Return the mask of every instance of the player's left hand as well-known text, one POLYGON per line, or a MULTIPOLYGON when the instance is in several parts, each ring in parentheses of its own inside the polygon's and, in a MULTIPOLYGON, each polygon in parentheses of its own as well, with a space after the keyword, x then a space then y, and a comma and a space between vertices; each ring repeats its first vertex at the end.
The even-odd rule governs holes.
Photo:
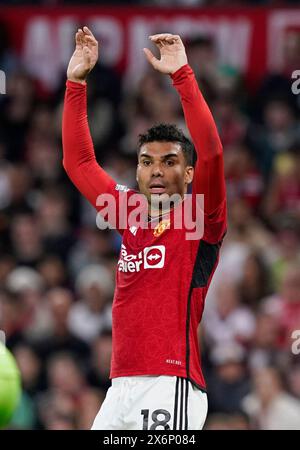
POLYGON ((160 52, 160 59, 156 58, 150 50, 146 48, 143 49, 148 61, 154 68, 162 73, 169 74, 175 73, 179 69, 183 66, 187 64, 187 58, 184 45, 179 35, 175 35, 168 33, 158 34, 150 36, 149 38, 158 48, 160 52))

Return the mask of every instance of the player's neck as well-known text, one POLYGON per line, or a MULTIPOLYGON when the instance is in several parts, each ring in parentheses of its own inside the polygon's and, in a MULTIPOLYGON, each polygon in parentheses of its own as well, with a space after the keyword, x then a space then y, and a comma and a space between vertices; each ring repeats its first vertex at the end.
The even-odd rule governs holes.
POLYGON ((176 207, 182 203, 184 199, 181 199, 181 201, 167 208, 164 208, 163 205, 160 205, 159 208, 153 208, 153 206, 149 205, 148 212, 148 221, 152 221, 155 220, 160 221, 167 216, 169 216, 171 212, 176 207))
POLYGON ((170 212, 172 208, 170 208, 166 210, 161 209, 153 211, 153 209, 151 210, 150 208, 148 211, 148 221, 156 220, 160 220, 159 221, 164 217, 170 214, 170 212))

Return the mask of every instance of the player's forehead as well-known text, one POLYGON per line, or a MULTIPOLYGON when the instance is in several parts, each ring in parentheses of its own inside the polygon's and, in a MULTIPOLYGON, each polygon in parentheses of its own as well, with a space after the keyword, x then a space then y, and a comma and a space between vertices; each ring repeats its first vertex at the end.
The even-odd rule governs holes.
POLYGON ((176 142, 168 142, 152 141, 154 142, 144 143, 141 147, 139 153, 139 158, 147 157, 156 158, 163 158, 167 156, 181 158, 183 155, 182 149, 180 143, 176 142))

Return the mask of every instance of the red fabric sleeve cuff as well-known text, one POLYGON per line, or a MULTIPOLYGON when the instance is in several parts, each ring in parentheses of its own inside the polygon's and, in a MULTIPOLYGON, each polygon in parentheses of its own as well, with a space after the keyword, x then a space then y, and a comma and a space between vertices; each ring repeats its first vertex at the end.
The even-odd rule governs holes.
POLYGON ((190 64, 187 64, 183 66, 182 67, 172 74, 170 74, 171 77, 174 82, 175 82, 180 79, 182 75, 187 75, 193 73, 192 68, 188 65, 190 64))
POLYGON ((87 83, 85 82, 84 84, 77 82, 72 81, 67 79, 66 82, 66 86, 73 89, 80 89, 78 90, 86 89, 87 83))

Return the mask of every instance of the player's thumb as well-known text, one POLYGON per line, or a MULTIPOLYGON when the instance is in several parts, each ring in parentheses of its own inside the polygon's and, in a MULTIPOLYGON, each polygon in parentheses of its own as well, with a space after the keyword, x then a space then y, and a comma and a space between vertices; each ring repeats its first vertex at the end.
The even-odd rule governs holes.
POLYGON ((145 48, 143 48, 143 50, 149 63, 156 69, 158 67, 159 61, 153 54, 149 49, 145 48))

